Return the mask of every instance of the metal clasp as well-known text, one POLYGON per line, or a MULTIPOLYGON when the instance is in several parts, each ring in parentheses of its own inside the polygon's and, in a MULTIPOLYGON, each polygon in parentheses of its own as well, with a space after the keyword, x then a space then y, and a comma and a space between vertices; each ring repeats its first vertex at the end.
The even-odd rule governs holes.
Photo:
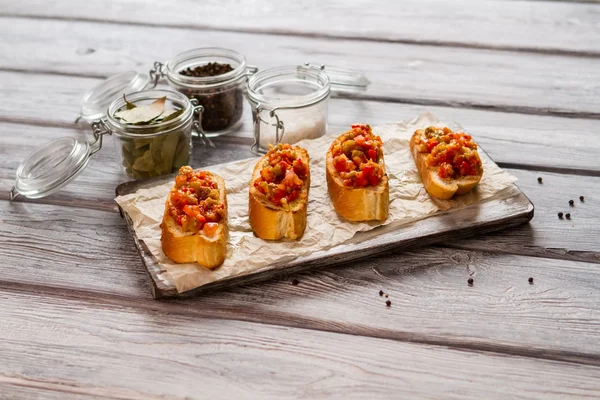
POLYGON ((12 202, 15 198, 19 196, 20 193, 16 190, 16 186, 13 186, 9 192, 9 202, 12 202))
POLYGON ((203 130, 201 122, 202 120, 202 115, 204 111, 204 106, 200 105, 197 99, 194 98, 189 100, 193 106, 194 114, 197 115, 197 119, 193 123, 193 128, 192 137, 199 138, 204 146, 208 146, 212 148, 216 148, 212 141, 208 138, 203 130))
POLYGON ((102 136, 106 134, 112 134, 112 132, 105 123, 103 119, 98 121, 95 121, 91 124, 92 130, 95 139, 96 140, 89 145, 92 150, 90 153, 90 156, 94 154, 102 148, 102 136), (94 147, 97 143, 97 147, 95 149, 94 147))
POLYGON ((255 66, 247 66, 246 71, 246 76, 250 76, 256 74, 254 73, 258 72, 259 68, 255 66))
POLYGON ((159 80, 165 76, 165 74, 163 70, 164 64, 160 62, 156 61, 156 63, 155 61, 153 67, 154 68, 149 71, 150 81, 153 82, 153 88, 157 86, 159 80))
MULTIPOLYGON (((261 127, 260 126, 261 122, 267 124, 269 123, 262 119, 260 115, 261 112, 267 110, 258 103, 254 110, 253 108, 254 132, 254 138, 255 140, 251 147, 250 151, 256 155, 265 154, 269 149, 260 146, 261 127)), ((275 124, 271 125, 275 127, 275 145, 280 143, 283 138, 285 131, 284 122, 279 117, 275 111, 281 108, 290 108, 288 107, 276 107, 269 111, 269 117, 276 119, 275 124)))

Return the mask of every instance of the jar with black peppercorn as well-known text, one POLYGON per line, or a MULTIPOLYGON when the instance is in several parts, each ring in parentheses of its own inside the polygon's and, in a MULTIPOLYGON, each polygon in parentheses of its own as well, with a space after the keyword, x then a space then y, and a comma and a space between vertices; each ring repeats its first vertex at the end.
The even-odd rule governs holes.
POLYGON ((232 50, 220 48, 200 48, 181 53, 165 63, 155 62, 154 69, 149 73, 155 85, 161 77, 165 77, 170 86, 192 99, 196 99, 204 108, 201 127, 207 136, 212 137, 229 133, 238 129, 242 122, 245 84, 249 76, 256 72, 256 68, 247 66, 244 56, 232 50))

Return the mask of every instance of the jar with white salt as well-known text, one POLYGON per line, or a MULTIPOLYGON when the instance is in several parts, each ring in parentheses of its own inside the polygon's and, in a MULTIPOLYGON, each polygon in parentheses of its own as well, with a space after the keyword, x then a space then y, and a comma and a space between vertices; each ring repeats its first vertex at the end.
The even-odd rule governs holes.
POLYGON ((304 139, 313 139, 323 136, 327 129, 328 103, 332 91, 358 91, 365 90, 369 82, 361 73, 327 67, 322 65, 307 64, 300 66, 290 66, 278 67, 259 71, 248 79, 246 94, 252 109, 254 128, 254 143, 251 149, 254 154, 265 153, 268 149, 269 144, 287 143, 292 144, 304 139))

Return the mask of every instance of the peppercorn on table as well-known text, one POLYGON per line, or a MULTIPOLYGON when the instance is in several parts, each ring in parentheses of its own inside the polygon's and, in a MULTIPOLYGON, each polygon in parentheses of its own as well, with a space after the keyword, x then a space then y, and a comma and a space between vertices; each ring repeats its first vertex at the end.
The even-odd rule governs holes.
MULTIPOLYGON (((597 155, 600 150, 600 3, 596 1, 386 1, 375 4, 366 1, 248 2, 137 2, 130 0, 45 2, 28 0, 0 5, 2 44, 0 71, 4 100, 0 108, 0 357, 0 399, 37 398, 112 399, 189 398, 597 398, 600 392, 600 166, 597 155), (374 126, 409 119, 427 111, 463 126, 499 166, 518 178, 517 184, 535 205, 535 217, 526 225, 406 252, 398 252, 185 299, 162 301, 152 299, 146 272, 114 200, 116 186, 129 180, 118 164, 144 178, 158 172, 144 166, 145 161, 159 156, 163 167, 175 166, 181 138, 173 141, 171 151, 161 154, 155 142, 127 141, 127 129, 152 129, 157 116, 148 111, 113 122, 115 128, 126 119, 145 126, 127 127, 122 135, 102 136, 104 126, 74 121, 91 103, 80 104, 82 96, 110 76, 129 71, 143 81, 138 90, 159 81, 155 95, 144 100, 150 104, 177 87, 193 99, 167 117, 189 119, 204 100, 206 130, 227 133, 209 140, 195 137, 189 160, 195 169, 252 156, 253 114, 266 118, 258 107, 270 81, 259 83, 250 106, 241 83, 255 72, 307 63, 335 70, 360 70, 366 77, 346 76, 358 90, 338 92, 327 101, 328 133, 341 133, 356 121, 374 126), (39 147, 64 136, 76 139, 103 148, 74 165, 85 169, 65 187, 43 198, 9 197, 20 162, 39 147), (241 74, 218 65, 171 75, 169 66, 185 64, 187 50, 210 47, 209 57, 245 66, 241 74), (190 89, 188 78, 210 79, 214 70, 229 77, 228 84, 207 80, 209 91, 190 89)), ((199 134, 194 123, 180 135, 199 134)), ((278 124, 261 133, 278 136, 278 124)), ((118 103, 127 109, 137 94, 118 103)), ((322 132, 322 118, 309 132, 322 132)), ((72 142, 56 143, 56 152, 72 142)))

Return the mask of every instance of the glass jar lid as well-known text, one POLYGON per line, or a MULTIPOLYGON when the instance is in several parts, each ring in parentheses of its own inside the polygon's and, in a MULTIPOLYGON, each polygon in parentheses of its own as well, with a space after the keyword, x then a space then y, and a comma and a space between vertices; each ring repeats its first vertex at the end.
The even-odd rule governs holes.
POLYGON ((134 71, 128 71, 122 73, 116 74, 103 81, 95 87, 83 97, 81 104, 80 118, 90 122, 105 117, 106 111, 115 98, 120 97, 124 94, 128 94, 140 91, 144 89, 148 84, 151 78, 146 74, 141 74, 134 71))
POLYGON ((328 97, 332 91, 364 91, 370 82, 363 73, 339 68, 326 67, 319 64, 307 63, 300 66, 288 66, 272 68, 260 71, 248 79, 248 97, 250 101, 268 108, 278 107, 276 108, 289 107, 298 108, 313 105, 328 97))
POLYGON ((40 148, 33 153, 19 166, 15 184, 10 193, 11 200, 20 194, 30 198, 39 198, 47 196, 59 190, 70 182, 81 173, 88 164, 89 158, 92 153, 90 144, 84 141, 80 141, 70 137, 64 137, 51 142, 40 148))

